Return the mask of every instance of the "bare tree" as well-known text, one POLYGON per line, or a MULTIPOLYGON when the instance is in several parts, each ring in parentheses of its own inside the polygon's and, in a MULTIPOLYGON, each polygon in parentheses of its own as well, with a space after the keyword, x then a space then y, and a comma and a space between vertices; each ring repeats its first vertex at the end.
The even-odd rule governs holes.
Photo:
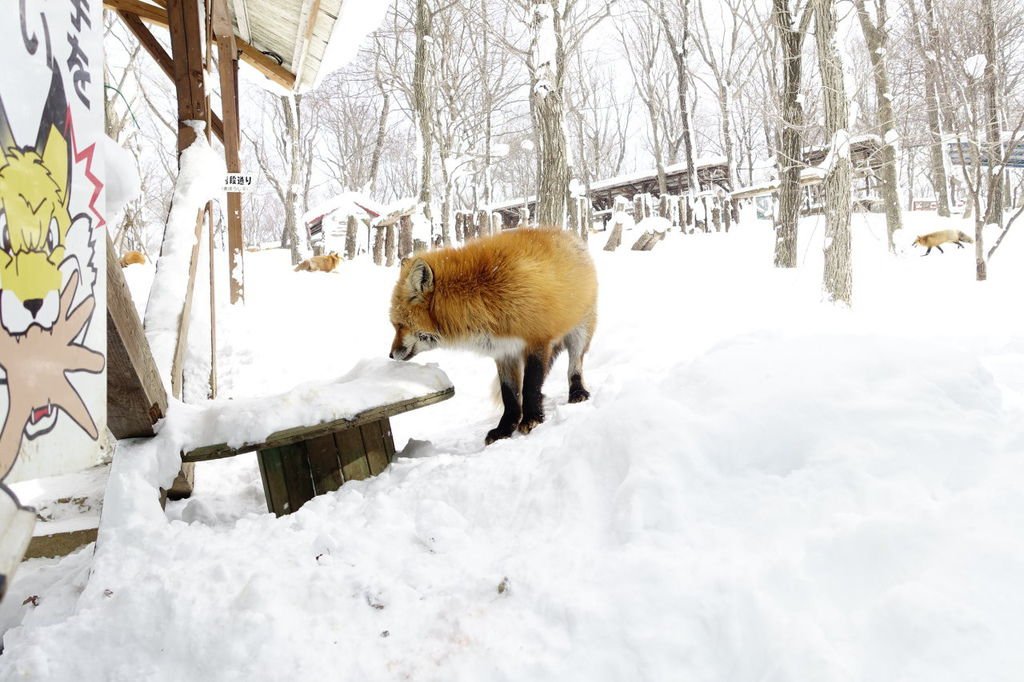
POLYGON ((889 47, 889 21, 886 0, 854 0, 871 65, 877 109, 877 127, 882 139, 881 193, 887 219, 887 240, 889 251, 895 253, 894 235, 902 226, 902 216, 900 206, 895 142, 897 138, 893 108, 893 97, 889 87, 889 78, 887 62, 887 54, 889 47), (873 4, 874 12, 870 12, 869 2, 873 4))
POLYGON ((831 141, 825 171, 824 188, 826 207, 825 259, 823 281, 825 291, 832 300, 850 304, 852 295, 851 242, 850 238, 851 170, 849 154, 848 105, 841 58, 836 41, 836 29, 837 25, 835 0, 816 0, 814 8, 817 52, 823 90, 825 122, 825 130, 831 141))
POLYGON ((664 36, 672 55, 676 73, 677 98, 683 138, 683 150, 688 182, 688 192, 692 196, 701 190, 695 163, 695 143, 689 98, 691 76, 688 59, 691 40, 690 23, 690 0, 644 0, 664 27, 664 36))
POLYGON ((930 176, 937 200, 938 215, 949 218, 950 209, 949 184, 942 147, 943 139, 942 107, 941 102, 948 98, 949 92, 943 92, 940 62, 938 58, 939 42, 939 33, 935 22, 933 0, 923 0, 923 15, 917 11, 916 0, 906 0, 913 26, 910 35, 922 59, 926 101, 927 121, 932 136, 929 147, 931 172, 930 176))
POLYGON ((290 248, 293 266, 302 260, 302 239, 299 232, 302 214, 306 208, 310 183, 313 140, 317 131, 316 127, 317 115, 307 115, 309 95, 290 94, 278 96, 264 95, 263 113, 273 122, 267 129, 261 129, 256 133, 244 132, 245 137, 253 147, 255 157, 262 172, 273 188, 282 206, 285 218, 281 239, 281 246, 290 248))
POLYGON ((772 19, 777 32, 782 56, 782 81, 780 104, 782 115, 780 123, 781 131, 776 157, 779 168, 779 202, 775 226, 776 234, 775 267, 797 267, 797 228, 800 204, 800 176, 802 165, 802 130, 804 122, 804 113, 801 97, 802 63, 802 46, 813 10, 806 5, 801 9, 799 3, 792 4, 787 0, 773 0, 772 19))
POLYGON ((651 150, 655 163, 659 195, 668 193, 665 166, 665 148, 662 112, 664 98, 661 88, 663 83, 662 66, 663 27, 650 12, 630 12, 630 22, 619 23, 618 30, 620 39, 628 65, 633 77, 637 94, 647 110, 651 150))

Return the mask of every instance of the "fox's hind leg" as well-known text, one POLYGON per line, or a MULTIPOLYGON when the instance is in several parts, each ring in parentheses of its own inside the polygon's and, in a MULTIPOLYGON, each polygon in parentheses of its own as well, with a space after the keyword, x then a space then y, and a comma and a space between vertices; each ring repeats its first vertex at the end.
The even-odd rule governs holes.
POLYGON ((586 400, 591 396, 584 385, 582 374, 583 358, 589 347, 596 323, 594 317, 590 316, 568 334, 563 340, 569 356, 568 376, 569 384, 569 403, 578 403, 586 400))
POLYGON ((519 424, 522 414, 521 402, 523 370, 521 357, 517 355, 512 355, 496 360, 496 362, 504 411, 498 425, 487 434, 485 442, 488 445, 497 440, 510 437, 519 424))
POLYGON ((527 434, 544 420, 543 400, 542 387, 551 363, 552 348, 547 347, 526 350, 524 361, 522 401, 522 418, 519 424, 519 432, 527 434))

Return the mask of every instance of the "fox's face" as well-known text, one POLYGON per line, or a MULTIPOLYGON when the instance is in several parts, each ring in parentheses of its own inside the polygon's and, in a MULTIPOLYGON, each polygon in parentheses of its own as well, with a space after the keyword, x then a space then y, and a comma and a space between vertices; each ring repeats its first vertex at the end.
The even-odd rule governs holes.
POLYGON ((913 241, 913 246, 927 246, 925 236, 922 235, 915 238, 914 243, 913 241))
POLYGON ((399 279, 393 293, 390 315, 395 334, 390 353, 391 358, 397 360, 409 360, 418 353, 438 347, 441 339, 437 326, 430 313, 430 302, 433 294, 434 282, 432 269, 421 259, 403 262, 399 279))
POLYGON ((0 149, 0 322, 10 334, 24 333, 32 323, 50 329, 56 321, 59 309, 59 294, 62 278, 60 267, 65 255, 65 240, 71 221, 68 206, 68 181, 67 144, 55 127, 51 127, 42 151, 14 148, 0 149))

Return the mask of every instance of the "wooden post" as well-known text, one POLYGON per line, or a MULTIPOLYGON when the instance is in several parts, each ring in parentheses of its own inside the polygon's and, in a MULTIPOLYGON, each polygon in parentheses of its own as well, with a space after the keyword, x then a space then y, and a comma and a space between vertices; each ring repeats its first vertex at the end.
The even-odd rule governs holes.
MULTIPOLYGON (((201 48, 203 27, 201 22, 198 0, 168 0, 167 5, 168 26, 171 38, 172 63, 178 108, 178 150, 179 154, 196 140, 196 131, 185 122, 190 121, 206 121, 206 134, 210 134, 210 111, 206 97, 204 78, 205 69, 201 48)), ((172 368, 172 394, 180 400, 182 393, 182 366, 187 341, 190 313, 197 266, 197 259, 203 220, 202 210, 197 214, 196 233, 192 254, 186 297, 182 312, 178 338, 172 368)), ((191 492, 194 480, 193 466, 183 464, 182 469, 168 493, 168 497, 187 497, 191 492)))
MULTIPOLYGON (((240 150, 240 127, 238 105, 238 56, 229 9, 226 0, 213 0, 212 27, 217 37, 218 70, 220 81, 222 118, 224 131, 223 138, 227 173, 237 173, 241 171, 240 150)), ((244 238, 242 224, 242 213, 241 194, 236 192, 228 192, 226 213, 229 268, 230 300, 232 304, 244 301, 244 238)))
POLYGON ((399 223, 398 258, 403 259, 412 255, 413 249, 413 227, 411 215, 401 215, 399 223))
POLYGON ((375 231, 372 250, 374 264, 379 266, 384 264, 384 249, 385 237, 384 233, 385 229, 384 226, 378 225, 374 227, 375 231))
POLYGON ((489 213, 485 210, 480 210, 477 212, 476 231, 477 237, 485 237, 490 235, 490 228, 489 213))
POLYGON ((178 149, 179 153, 191 145, 195 138, 195 132, 185 121, 208 121, 208 109, 205 95, 204 68, 201 51, 202 33, 198 0, 167 0, 167 10, 172 51, 172 61, 178 108, 178 149))
POLYGON ((388 268, 395 264, 396 248, 395 222, 390 222, 385 228, 385 242, 384 246, 385 252, 385 264, 388 268))
POLYGON ((358 219, 353 215, 349 215, 347 219, 345 249, 345 256, 347 260, 353 260, 356 254, 356 244, 358 225, 358 219))
POLYGON ((209 268, 209 290, 210 324, 211 361, 209 398, 217 398, 217 357, 216 324, 215 267, 214 255, 215 251, 214 236, 214 222, 212 205, 208 203, 206 209, 208 221, 208 246, 209 268))

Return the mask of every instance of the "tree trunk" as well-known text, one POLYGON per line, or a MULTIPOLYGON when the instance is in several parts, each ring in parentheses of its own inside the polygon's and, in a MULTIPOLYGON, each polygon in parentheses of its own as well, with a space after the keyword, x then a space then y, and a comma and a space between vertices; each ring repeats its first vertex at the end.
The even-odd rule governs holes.
POLYGON ((851 186, 850 179, 849 134, 846 128, 848 120, 848 103, 845 88, 841 58, 835 39, 837 22, 835 0, 818 0, 815 10, 817 53, 821 75, 826 132, 831 140, 829 154, 832 159, 831 168, 827 169, 824 181, 826 226, 824 254, 825 260, 823 278, 824 289, 831 300, 851 304, 852 286, 850 222, 851 186))
MULTIPOLYGON (((943 129, 940 116, 941 108, 939 93, 939 85, 941 78, 936 50, 938 49, 938 32, 935 26, 932 0, 924 0, 924 11, 923 23, 927 38, 927 42, 917 30, 910 30, 922 58, 924 69, 925 105, 931 140, 929 147, 929 158, 931 170, 931 180, 936 197, 938 215, 942 217, 950 217, 949 179, 947 174, 942 146, 943 129)), ((910 0, 908 4, 913 25, 923 24, 917 13, 915 0, 910 0)))
POLYGON ((779 168, 779 199, 778 210, 775 220, 776 241, 775 248, 775 267, 794 268, 797 264, 797 237, 800 202, 800 173, 802 165, 801 148, 801 131, 803 124, 803 111, 800 99, 800 89, 802 74, 802 35, 794 27, 787 0, 773 0, 773 21, 777 31, 783 57, 783 73, 781 143, 777 156, 779 168))
POLYGON ((690 42, 689 11, 689 0, 681 0, 681 37, 677 39, 674 27, 663 7, 659 9, 658 16, 665 30, 665 36, 672 54, 677 77, 677 96, 679 104, 682 130, 684 158, 687 174, 687 194, 692 197, 701 191, 700 183, 695 164, 695 148, 692 126, 692 120, 688 100, 690 75, 687 61, 690 42))
POLYGON ((301 221, 300 203, 302 196, 300 189, 302 183, 304 155, 301 140, 299 107, 301 102, 301 95, 285 95, 280 97, 287 138, 286 156, 290 164, 289 182, 285 190, 285 231, 287 235, 287 245, 290 250, 292 265, 297 265, 302 259, 302 240, 299 232, 301 221))
MULTIPOLYGON (((998 57, 996 29, 993 8, 993 0, 982 0, 982 19, 984 34, 984 53, 986 61, 983 78, 984 98, 985 102, 987 155, 989 162, 986 167, 987 171, 987 203, 985 215, 985 224, 1003 225, 1003 165, 999 161, 1003 157, 1001 134, 996 66, 998 57)), ((979 255, 979 281, 984 279, 983 272, 983 258, 979 255)), ((983 250, 980 235, 976 242, 976 250, 980 255, 983 250)))
POLYGON ((538 154, 540 165, 536 220, 542 226, 562 226, 564 222, 569 176, 564 106, 563 69, 564 61, 561 28, 561 15, 553 2, 543 2, 534 5, 534 51, 552 39, 552 33, 555 44, 554 54, 539 54, 533 71, 531 96, 534 106, 535 126, 539 134, 540 149, 538 154))
POLYGON ((887 60, 888 36, 886 0, 875 0, 877 15, 877 27, 872 21, 867 11, 864 0, 855 0, 859 19, 871 63, 878 109, 877 114, 879 131, 883 140, 881 176, 881 193, 886 215, 887 229, 887 242, 890 253, 895 253, 894 233, 902 228, 902 216, 900 207, 895 142, 896 137, 895 120, 892 104, 892 95, 889 89, 887 60))
POLYGON ((432 71, 430 63, 430 44, 433 40, 432 33, 433 13, 428 0, 416 0, 415 33, 415 55, 413 81, 413 102, 418 124, 420 161, 419 168, 419 200, 423 207, 424 215, 432 222, 431 201, 431 174, 433 131, 433 109, 431 105, 433 98, 432 71))

